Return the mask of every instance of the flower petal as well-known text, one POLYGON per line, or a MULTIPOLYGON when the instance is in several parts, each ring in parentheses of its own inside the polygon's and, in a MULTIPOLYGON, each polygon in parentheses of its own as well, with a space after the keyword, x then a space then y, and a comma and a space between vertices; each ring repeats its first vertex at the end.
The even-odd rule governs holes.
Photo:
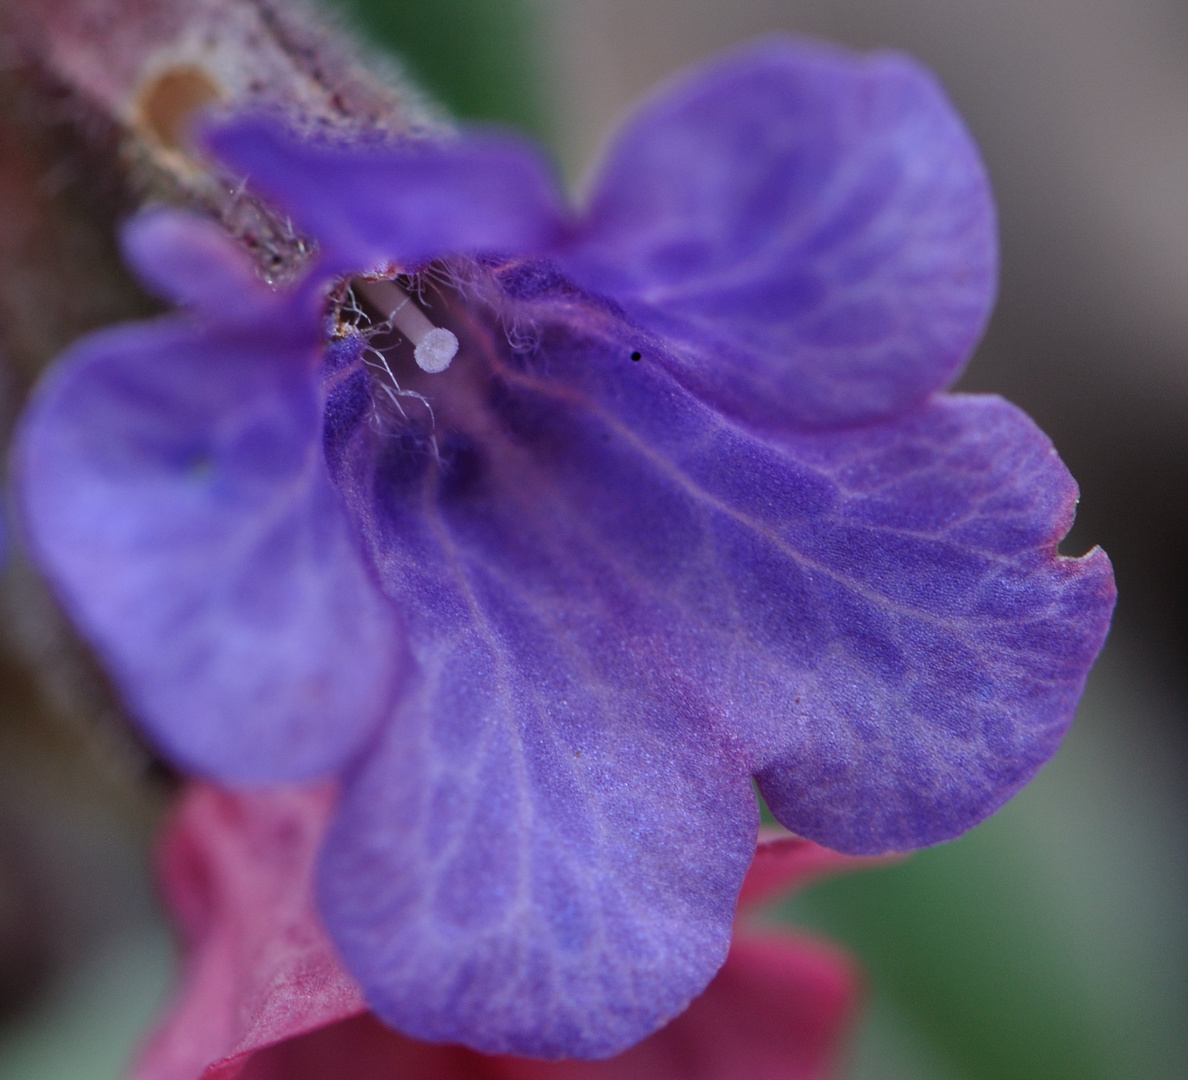
POLYGON ((611 1055, 638 1041, 678 1013, 703 989, 725 958, 738 890, 754 848, 759 813, 746 769, 726 738, 698 717, 697 681, 657 668, 645 651, 631 658, 613 613, 637 605, 630 582, 601 581, 600 567, 583 565, 585 540, 546 457, 551 424, 481 434, 492 418, 480 398, 498 389, 485 383, 482 340, 454 324, 464 342, 450 370, 432 378, 441 391, 432 427, 376 431, 364 368, 330 403, 327 442, 332 469, 361 524, 391 596, 405 614, 418 670, 378 743, 345 783, 341 815, 332 830, 321 865, 321 901, 331 933, 379 1016, 418 1039, 460 1042, 485 1052, 550 1057, 611 1055), (684 693, 686 716, 671 710, 669 698, 684 693), (580 630, 608 640, 595 648, 580 630))
POLYGON ((544 249, 555 245, 563 232, 563 220, 554 181, 536 150, 527 142, 504 135, 473 135, 463 138, 406 141, 396 145, 317 143, 295 137, 267 117, 244 117, 208 130, 208 146, 229 166, 247 175, 253 187, 282 207, 301 230, 319 241, 322 267, 330 273, 364 272, 396 263, 411 269, 439 256, 544 249))
MULTIPOLYGON (((537 551, 566 547, 521 576, 521 589, 544 591, 551 567, 568 564, 549 601, 563 612, 588 592, 630 588, 633 601, 573 623, 556 618, 550 632, 561 639, 575 637, 620 678, 624 697, 657 692, 658 675, 633 685, 636 674, 607 644, 629 640, 656 668, 693 681, 710 725, 735 738, 776 818, 796 834, 851 855, 908 850, 954 837, 988 816, 1024 785, 1057 749, 1107 631, 1116 593, 1109 561, 1099 549, 1080 559, 1061 558, 1055 548, 1072 523, 1077 489, 1048 440, 1021 411, 995 397, 938 397, 899 419, 844 431, 762 440, 697 407, 665 379, 662 363, 632 363, 629 341, 550 338, 542 331, 541 355, 551 381, 524 378, 502 409, 521 439, 537 429, 536 457, 549 462, 551 489, 532 491, 533 509, 520 504, 500 535, 484 520, 484 558, 517 551, 510 538, 533 528, 537 551)), ((658 709, 686 712, 682 697, 660 688, 658 709)), ((533 598, 532 617, 546 609, 543 596, 533 598)))
POLYGON ((680 738, 678 717, 650 715, 650 703, 608 697, 604 683, 589 690, 572 681, 572 666, 542 685, 536 681, 550 658, 541 657, 531 674, 512 668, 506 644, 459 628, 457 641, 420 656, 429 673, 387 727, 384 741, 345 785, 340 816, 333 826, 321 859, 319 895, 327 926, 376 1014, 403 1032, 429 1041, 458 1042, 484 1052, 540 1057, 604 1057, 623 1051, 680 1013, 703 990, 725 959, 739 888, 754 847, 758 815, 750 785, 737 767, 721 777, 715 755, 680 738))
POLYGON ((1113 584, 1104 555, 1061 560, 1054 547, 1070 523, 1076 490, 1048 442, 1020 412, 995 398, 940 399, 899 420, 849 432, 764 441, 732 425, 678 387, 661 363, 635 362, 613 319, 562 291, 560 300, 539 293, 521 309, 536 346, 517 352, 500 327, 452 322, 463 342, 452 368, 418 383, 434 410, 432 424, 392 417, 392 430, 375 430, 365 372, 331 404, 328 456, 391 596, 405 613, 417 670, 379 745, 352 778, 320 872, 327 925, 378 1013, 406 1033, 502 1053, 607 1055, 646 1035, 702 989, 721 957, 756 818, 749 782, 756 775, 776 817, 792 831, 851 854, 908 849, 957 835, 997 809, 1055 750, 1108 624, 1113 584), (549 324, 546 314, 563 302, 565 321, 549 324))
MULTIPOLYGON (((782 533, 800 580, 791 592, 776 584, 766 600, 809 601, 797 614, 813 629, 796 631, 798 653, 813 636, 783 720, 768 727, 772 756, 756 771, 757 782, 775 817, 795 832, 839 851, 862 855, 907 850, 955 837, 996 810, 1021 788, 1055 752, 1072 719, 1089 670, 1105 640, 1116 595, 1110 562, 1099 548, 1076 560, 1058 555, 1055 547, 1070 526, 1078 492, 1050 443, 1023 412, 994 396, 950 396, 938 399, 898 420, 860 430, 787 440, 782 447, 789 457, 829 478, 838 500, 823 518, 768 533, 774 539, 782 533)), ((776 572, 772 552, 757 549, 748 538, 739 549, 761 579, 776 572)))
POLYGON ((595 185, 583 236, 559 261, 564 272, 579 284, 617 301, 637 324, 678 345, 672 367, 684 385, 747 424, 771 428, 846 424, 894 415, 953 381, 980 336, 992 306, 997 268, 994 208, 984 167, 964 126, 934 78, 908 57, 883 52, 864 57, 822 45, 775 39, 739 50, 668 85, 631 119, 611 147, 595 185))
POLYGON ((21 425, 17 464, 25 521, 33 552, 81 630, 103 656, 131 711, 171 760, 184 768, 230 780, 293 779, 327 773, 352 755, 383 713, 403 654, 391 611, 372 583, 350 524, 327 475, 321 447, 322 400, 314 382, 316 314, 281 312, 254 328, 203 329, 187 320, 170 319, 93 334, 63 358, 42 384, 21 425), (309 338, 285 335, 288 325, 310 328, 309 338))

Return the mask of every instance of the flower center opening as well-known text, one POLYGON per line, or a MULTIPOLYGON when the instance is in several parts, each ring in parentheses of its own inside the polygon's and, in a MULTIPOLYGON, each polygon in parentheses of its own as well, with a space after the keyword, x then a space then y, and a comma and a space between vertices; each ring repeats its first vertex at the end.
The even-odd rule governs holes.
POLYGON ((451 438, 486 444, 492 437, 489 398, 494 370, 500 365, 496 343, 500 331, 492 316, 470 288, 475 282, 449 267, 434 265, 409 276, 393 274, 392 278, 352 277, 337 297, 337 318, 344 331, 362 337, 361 362, 369 371, 373 408, 373 425, 387 434, 441 448, 451 438))
POLYGON ((429 374, 437 374, 447 370, 459 350, 458 339, 452 331, 434 325, 406 292, 392 280, 376 280, 356 279, 352 284, 364 298, 378 310, 392 326, 406 336, 414 347, 414 359, 419 368, 429 374))

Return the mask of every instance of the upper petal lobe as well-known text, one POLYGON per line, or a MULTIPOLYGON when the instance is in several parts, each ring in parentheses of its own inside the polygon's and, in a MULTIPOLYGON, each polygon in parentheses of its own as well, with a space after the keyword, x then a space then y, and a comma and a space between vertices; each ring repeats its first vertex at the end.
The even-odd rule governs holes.
POLYGON ((558 261, 573 280, 618 302, 634 321, 676 346, 670 362, 679 378, 703 398, 747 423, 768 428, 833 426, 891 416, 953 381, 982 332, 992 304, 997 268, 994 209, 985 170, 969 135, 933 77, 909 58, 894 54, 857 55, 816 45, 776 40, 744 48, 667 86, 634 116, 615 140, 595 181, 591 203, 577 239, 558 261))
POLYGON ((554 181, 535 148, 513 137, 491 134, 433 141, 422 140, 372 146, 322 144, 299 139, 266 117, 245 117, 212 129, 207 139, 220 158, 249 177, 252 184, 286 210, 298 227, 319 240, 322 269, 328 273, 367 272, 394 262, 411 269, 440 256, 547 249, 560 241, 565 225, 554 181))
POLYGON ((775 39, 751 46, 675 81, 632 118, 609 150, 586 211, 571 220, 539 155, 515 140, 492 135, 348 148, 300 141, 263 117, 238 120, 209 132, 211 147, 281 206, 322 244, 324 268, 334 272, 371 270, 394 262, 407 269, 447 256, 492 253, 549 256, 573 282, 615 303, 644 334, 669 346, 660 350, 682 382, 705 400, 749 425, 767 429, 834 426, 889 417, 954 380, 983 331, 993 300, 997 270, 994 206, 985 170, 969 135, 935 79, 912 60, 895 54, 857 55, 817 45, 775 39))

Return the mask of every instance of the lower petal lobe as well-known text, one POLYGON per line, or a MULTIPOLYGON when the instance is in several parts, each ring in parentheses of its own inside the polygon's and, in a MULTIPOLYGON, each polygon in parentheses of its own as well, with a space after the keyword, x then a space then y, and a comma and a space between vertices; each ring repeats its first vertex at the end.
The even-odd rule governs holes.
POLYGON ((460 1042, 484 1051, 546 1057, 603 1057, 620 1052, 678 1015, 725 960, 737 892, 753 847, 757 818, 754 797, 743 776, 719 777, 713 758, 690 752, 676 729, 685 718, 650 716, 651 702, 599 704, 585 688, 575 688, 567 708, 556 684, 533 692, 522 677, 493 670, 495 657, 466 635, 434 657, 453 672, 432 671, 394 716, 382 745, 351 782, 323 855, 320 894, 327 925, 375 1011, 400 1030, 431 1041, 460 1042), (474 684, 467 712, 450 682, 465 668, 474 684))
POLYGON ((823 661, 801 674, 784 733, 769 728, 771 757, 755 774, 773 813, 796 832, 840 851, 859 854, 911 849, 954 837, 989 815, 1020 789, 1053 754, 1071 722, 1087 674, 1106 636, 1115 595, 1110 562, 1099 548, 1078 559, 1059 556, 1054 549, 1071 524, 1077 489, 1046 438, 1022 412, 996 397, 948 396, 892 422, 842 434, 799 439, 786 445, 788 452, 826 472, 839 487, 839 502, 830 520, 793 538, 799 557, 813 567, 818 607, 830 621, 830 641, 823 661))
POLYGON ((179 766, 230 782, 292 779, 330 772, 352 754, 382 716, 404 653, 391 610, 370 579, 352 528, 329 481, 321 446, 322 402, 313 377, 318 341, 287 336, 276 327, 317 323, 283 314, 275 324, 222 331, 177 317, 92 335, 63 358, 39 389, 19 431, 17 466, 25 523, 34 554, 81 630, 101 654, 132 712, 166 755, 179 766))
POLYGON ((956 835, 994 811, 1053 753, 1105 631, 1114 594, 1104 555, 1062 560, 1054 547, 1069 525, 1076 491, 1048 442, 1022 413, 996 398, 941 398, 895 420, 846 432, 763 441, 701 405, 612 321, 567 296, 525 302, 514 348, 498 325, 467 331, 427 423, 373 424, 364 373, 331 404, 330 459, 389 593, 403 608, 416 667, 376 753, 347 780, 343 808, 321 864, 322 903, 330 930, 377 1012, 406 1033, 489 1050, 543 1056, 612 1054, 654 1030, 702 989, 724 955, 736 893, 754 846, 753 775, 784 825, 827 846, 854 854, 907 849, 956 835))

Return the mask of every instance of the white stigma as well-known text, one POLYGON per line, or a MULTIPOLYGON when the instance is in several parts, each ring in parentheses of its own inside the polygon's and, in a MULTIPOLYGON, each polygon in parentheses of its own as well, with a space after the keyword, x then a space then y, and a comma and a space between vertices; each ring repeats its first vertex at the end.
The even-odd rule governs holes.
POLYGON ((414 358, 419 367, 428 373, 438 373, 448 369, 459 348, 459 341, 449 329, 431 327, 421 340, 415 343, 414 358))
POLYGON ((393 326, 406 336, 414 346, 414 359, 418 366, 427 373, 435 374, 447 370, 458 351, 459 343, 455 335, 447 329, 436 327, 413 301, 409 295, 392 280, 363 281, 357 281, 356 285, 368 300, 383 313, 393 326))

